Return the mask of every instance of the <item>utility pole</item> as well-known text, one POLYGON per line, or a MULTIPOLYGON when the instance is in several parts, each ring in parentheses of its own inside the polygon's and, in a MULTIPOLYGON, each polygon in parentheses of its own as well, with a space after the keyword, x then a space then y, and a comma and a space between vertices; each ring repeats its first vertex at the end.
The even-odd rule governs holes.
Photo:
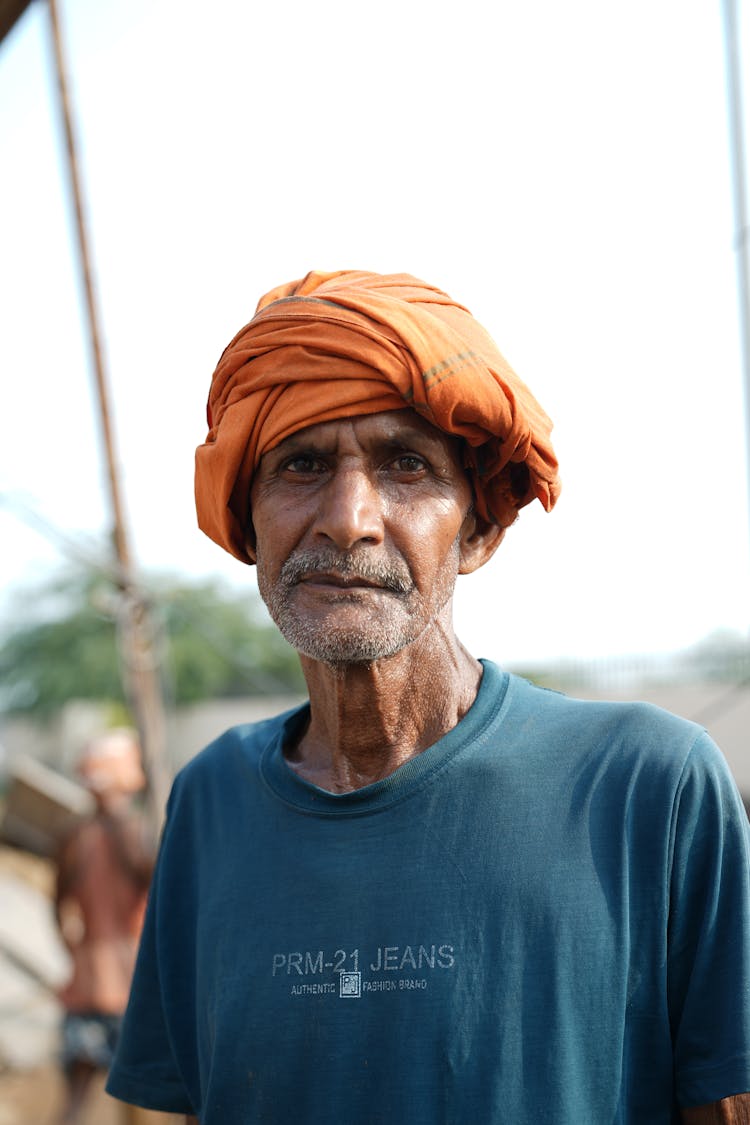
POLYGON ((747 175, 744 132, 741 59, 738 30, 739 17, 737 0, 723 0, 724 30, 727 80, 727 91, 734 218, 735 225, 734 248, 736 255, 739 318, 741 339, 741 358, 744 386, 746 435, 745 451, 748 488, 748 501, 750 507, 750 228, 748 216, 747 175))
POLYGON ((66 163, 75 216, 80 271, 85 300, 91 358, 94 376, 102 441, 106 462, 120 594, 120 619, 121 657, 126 690, 134 715, 141 743, 148 788, 149 811, 154 831, 160 827, 169 786, 169 775, 166 765, 166 728, 153 614, 135 578, 120 489, 107 381, 79 167, 74 123, 68 87, 67 71, 56 0, 48 0, 61 114, 66 145, 66 163))

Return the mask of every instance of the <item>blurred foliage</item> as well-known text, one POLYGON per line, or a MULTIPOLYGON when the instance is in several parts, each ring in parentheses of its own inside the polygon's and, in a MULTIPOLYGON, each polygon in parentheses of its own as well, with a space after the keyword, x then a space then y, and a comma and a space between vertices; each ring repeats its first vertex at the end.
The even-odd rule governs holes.
MULTIPOLYGON (((122 598, 115 586, 98 575, 72 572, 19 594, 14 600, 0 645, 0 710, 47 718, 71 699, 124 702, 121 672, 119 619, 123 611, 122 598)), ((239 592, 208 581, 193 585, 182 579, 162 577, 148 580, 147 593, 155 626, 154 646, 161 663, 165 694, 172 703, 185 704, 207 699, 304 691, 304 683, 295 652, 272 625, 254 588, 239 592)))

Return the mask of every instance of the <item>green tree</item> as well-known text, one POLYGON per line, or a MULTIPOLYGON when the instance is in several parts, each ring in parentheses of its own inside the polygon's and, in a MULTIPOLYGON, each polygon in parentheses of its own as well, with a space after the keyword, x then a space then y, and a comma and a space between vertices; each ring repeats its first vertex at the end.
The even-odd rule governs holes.
POLYGON ((176 702, 191 702, 206 698, 233 697, 304 690, 304 681, 296 654, 269 620, 262 602, 254 589, 245 592, 227 591, 211 583, 190 586, 171 584, 162 587, 157 603, 162 611, 168 646, 166 666, 171 675, 176 702))
MULTIPOLYGON (((12 612, 0 648, 0 708, 7 713, 25 713, 44 719, 72 699, 124 701, 120 664, 118 619, 123 605, 117 589, 102 578, 78 572, 64 576, 13 597, 14 605, 23 607, 23 618, 12 612)), ((157 629, 156 649, 161 659, 166 695, 174 703, 189 703, 207 699, 305 690, 296 654, 272 626, 254 589, 239 593, 212 582, 190 583, 175 578, 155 577, 147 585, 157 629)))

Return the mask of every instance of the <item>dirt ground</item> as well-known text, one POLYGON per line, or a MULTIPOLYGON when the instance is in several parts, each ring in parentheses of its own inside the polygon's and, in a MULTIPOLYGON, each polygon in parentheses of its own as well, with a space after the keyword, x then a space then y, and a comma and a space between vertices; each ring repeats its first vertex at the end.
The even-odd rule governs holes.
MULTIPOLYGON (((56 1125, 63 1102, 63 1085, 61 1077, 55 1066, 47 1065, 42 1067, 21 1071, 7 1071, 0 1075, 0 1125, 56 1125)), ((118 1105, 103 1092, 103 1076, 93 1089, 81 1125, 123 1125, 118 1105)), ((166 1123, 171 1120, 167 1117, 161 1116, 155 1120, 166 1123)))
MULTIPOLYGON (((50 1063, 28 1070, 6 1070, 0 1074, 0 1125, 57 1125, 64 1100, 64 1087, 60 1073, 55 1065, 50 1063)), ((184 1118, 138 1110, 128 1110, 104 1092, 104 1075, 94 1080, 87 1105, 79 1125, 184 1125, 184 1118)))

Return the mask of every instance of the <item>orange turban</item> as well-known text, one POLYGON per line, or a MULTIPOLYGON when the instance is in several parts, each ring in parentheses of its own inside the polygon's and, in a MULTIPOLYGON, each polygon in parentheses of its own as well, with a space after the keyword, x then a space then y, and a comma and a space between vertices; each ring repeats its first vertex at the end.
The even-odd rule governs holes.
POLYGON ((356 271, 316 273, 268 292, 259 302, 254 318, 235 336, 222 355, 213 376, 208 403, 209 435, 196 452, 195 488, 199 527, 220 545, 246 563, 254 561, 246 545, 251 480, 262 456, 296 431, 321 422, 410 407, 440 429, 464 439, 466 467, 472 478, 478 515, 504 527, 513 523, 519 509, 537 497, 549 512, 560 491, 556 460, 550 441, 551 421, 502 356, 489 336, 468 311, 439 290, 406 274, 385 275, 356 271))

